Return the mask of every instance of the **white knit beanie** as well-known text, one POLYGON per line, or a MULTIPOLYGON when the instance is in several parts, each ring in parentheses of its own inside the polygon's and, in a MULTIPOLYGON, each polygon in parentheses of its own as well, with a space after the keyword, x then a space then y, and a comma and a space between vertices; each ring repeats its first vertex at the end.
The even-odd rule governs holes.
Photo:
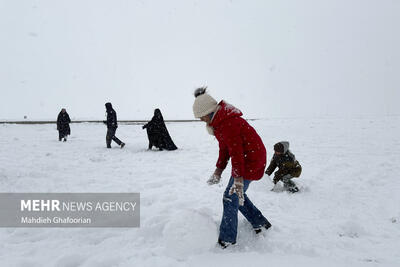
POLYGON ((217 107, 218 104, 216 100, 208 94, 206 92, 207 87, 202 87, 204 88, 200 88, 196 89, 194 94, 195 96, 195 100, 193 106, 193 110, 194 116, 195 118, 199 118, 207 115, 211 113, 216 111, 217 107))

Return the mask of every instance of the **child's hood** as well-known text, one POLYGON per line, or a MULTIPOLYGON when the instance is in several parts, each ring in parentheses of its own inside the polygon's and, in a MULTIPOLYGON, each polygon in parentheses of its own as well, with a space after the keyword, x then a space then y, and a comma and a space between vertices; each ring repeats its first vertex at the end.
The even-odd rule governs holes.
POLYGON ((286 153, 289 149, 289 142, 287 141, 280 141, 282 142, 278 142, 282 144, 284 148, 284 152, 282 153, 286 153))

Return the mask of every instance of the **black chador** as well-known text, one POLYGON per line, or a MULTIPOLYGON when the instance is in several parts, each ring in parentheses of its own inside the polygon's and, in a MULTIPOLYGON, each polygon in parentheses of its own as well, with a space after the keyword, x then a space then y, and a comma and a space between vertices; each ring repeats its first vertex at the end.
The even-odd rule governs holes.
POLYGON ((63 108, 60 112, 57 118, 57 129, 59 133, 59 141, 61 141, 63 139, 64 142, 67 141, 67 136, 71 133, 69 124, 71 121, 69 116, 65 109, 63 108))
POLYGON ((177 148, 171 138, 164 122, 164 120, 160 110, 155 108, 153 119, 152 117, 151 121, 144 125, 143 128, 147 130, 148 140, 149 138, 149 144, 148 148, 150 149, 154 146, 160 150, 176 150, 177 148))

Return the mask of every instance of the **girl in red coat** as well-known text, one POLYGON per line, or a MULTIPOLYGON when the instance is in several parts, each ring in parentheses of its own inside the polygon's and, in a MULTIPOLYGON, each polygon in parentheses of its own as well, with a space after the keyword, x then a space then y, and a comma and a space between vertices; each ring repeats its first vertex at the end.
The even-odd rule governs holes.
POLYGON ((217 103, 216 100, 206 93, 206 88, 200 88, 195 91, 195 101, 193 105, 194 116, 205 122, 208 132, 216 137, 219 143, 219 155, 215 172, 207 182, 211 185, 219 183, 223 171, 226 167, 229 160, 231 158, 232 170, 231 177, 223 197, 223 215, 220 227, 218 243, 224 248, 236 242, 238 219, 238 210, 242 213, 247 220, 251 223, 256 233, 260 233, 262 228, 268 229, 272 225, 253 204, 245 193, 251 182, 262 178, 266 165, 266 150, 261 139, 254 129, 241 116, 243 115, 241 111, 224 101, 217 103))

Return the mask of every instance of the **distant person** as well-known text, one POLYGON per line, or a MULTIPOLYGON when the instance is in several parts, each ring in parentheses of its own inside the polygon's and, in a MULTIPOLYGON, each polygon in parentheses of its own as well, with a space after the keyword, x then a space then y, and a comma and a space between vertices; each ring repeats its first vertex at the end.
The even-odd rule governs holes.
POLYGON ((219 144, 219 155, 214 173, 207 182, 209 185, 216 184, 220 182, 222 172, 226 167, 230 158, 232 167, 231 177, 223 195, 223 214, 219 232, 218 244, 223 248, 236 243, 238 220, 238 209, 251 224, 256 234, 271 227, 270 223, 249 199, 246 192, 251 182, 262 179, 266 165, 266 149, 260 137, 255 130, 246 120, 241 117, 243 115, 241 111, 224 101, 217 103, 216 100, 206 93, 206 88, 200 88, 195 91, 195 101, 193 105, 193 110, 195 118, 199 118, 206 123, 207 131, 217 139, 219 144))
POLYGON ((126 145, 116 137, 115 134, 118 127, 117 120, 117 115, 115 111, 112 106, 113 105, 109 102, 105 104, 107 115, 107 120, 103 122, 107 125, 106 143, 107 147, 107 148, 111 148, 111 143, 112 139, 115 142, 122 148, 126 145))
POLYGON ((274 145, 274 149, 275 153, 265 173, 269 176, 273 173, 277 166, 279 170, 274 173, 273 183, 276 184, 280 181, 283 181, 284 189, 292 193, 295 193, 299 191, 298 187, 296 185, 292 180, 295 177, 299 177, 302 171, 302 167, 296 159, 294 154, 289 150, 289 142, 285 141, 281 141, 274 145))
POLYGON ((151 121, 144 125, 142 128, 147 130, 147 133, 149 141, 148 149, 151 150, 153 146, 154 146, 160 150, 176 150, 177 148, 171 138, 167 129, 162 115, 160 109, 155 109, 153 119, 152 117, 151 121))
POLYGON ((65 108, 62 108, 62 109, 58 115, 57 120, 57 129, 59 133, 59 141, 62 141, 62 138, 65 143, 67 140, 67 136, 71 133, 69 124, 71 121, 69 116, 65 108))

